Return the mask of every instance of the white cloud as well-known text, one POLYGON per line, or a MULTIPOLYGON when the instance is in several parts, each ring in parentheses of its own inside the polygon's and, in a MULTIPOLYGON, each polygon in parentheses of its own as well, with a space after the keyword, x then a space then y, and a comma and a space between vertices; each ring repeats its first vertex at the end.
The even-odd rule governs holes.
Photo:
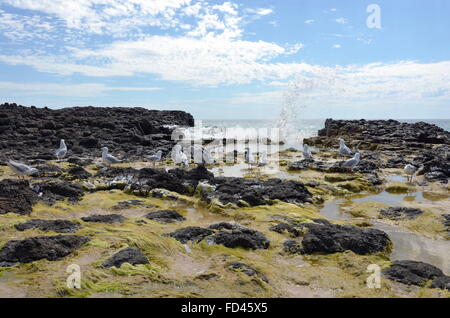
POLYGON ((348 20, 342 17, 340 18, 335 19, 335 23, 336 22, 340 24, 347 24, 348 22, 348 20))
POLYGON ((31 95, 43 95, 75 97, 85 97, 100 96, 104 95, 108 92, 119 91, 154 91, 161 90, 161 88, 155 87, 134 87, 112 86, 108 86, 104 84, 95 83, 77 84, 44 83, 26 83, 4 82, 0 82, 0 90, 3 94, 18 95, 22 96, 31 95))
POLYGON ((334 44, 333 47, 334 48, 338 49, 341 48, 341 44, 334 44))
POLYGON ((311 24, 315 22, 315 20, 313 19, 307 19, 309 20, 305 20, 304 23, 307 24, 311 24))

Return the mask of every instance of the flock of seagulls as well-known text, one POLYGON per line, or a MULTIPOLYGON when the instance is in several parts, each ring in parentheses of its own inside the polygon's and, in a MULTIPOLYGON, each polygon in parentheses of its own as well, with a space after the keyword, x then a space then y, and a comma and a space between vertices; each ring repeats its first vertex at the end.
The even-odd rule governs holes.
MULTIPOLYGON (((177 144, 172 148, 171 157, 174 163, 185 168, 189 167, 189 160, 186 152, 193 155, 193 159, 196 164, 211 164, 215 162, 209 150, 203 146, 197 145, 191 145, 187 147, 187 151, 183 151, 183 145, 177 144)), ((354 156, 342 163, 342 167, 350 168, 353 172, 353 168, 359 164, 360 160, 360 152, 355 153, 346 145, 344 140, 340 138, 338 152, 340 156, 354 156)), ((249 168, 255 167, 265 167, 267 164, 267 154, 263 152, 258 154, 257 159, 247 146, 244 154, 245 160, 249 168)), ((30 167, 22 163, 10 159, 7 164, 10 168, 19 178, 32 175, 38 172, 38 169, 30 167)), ((102 147, 102 161, 107 164, 114 164, 123 162, 123 161, 108 153, 108 147, 102 147)), ((67 154, 68 149, 64 139, 61 139, 59 148, 54 153, 58 160, 63 159, 67 154)), ((408 177, 408 181, 412 182, 413 177, 417 170, 415 166, 408 164, 403 168, 408 177)), ((155 154, 146 157, 155 167, 157 162, 162 160, 162 151, 158 150, 155 154)), ((303 157, 308 160, 314 160, 309 146, 304 143, 303 152, 303 157)))

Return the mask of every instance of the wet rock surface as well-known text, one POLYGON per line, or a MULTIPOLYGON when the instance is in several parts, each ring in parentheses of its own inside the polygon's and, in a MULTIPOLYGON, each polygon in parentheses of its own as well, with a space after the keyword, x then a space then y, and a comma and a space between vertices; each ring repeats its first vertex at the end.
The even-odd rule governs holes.
POLYGON ((227 264, 227 267, 236 271, 240 271, 249 276, 255 276, 267 283, 269 283, 269 281, 265 275, 259 272, 252 267, 248 265, 238 262, 231 262, 227 264))
POLYGON ((214 231, 207 229, 199 227, 194 226, 190 226, 185 228, 179 229, 169 234, 172 237, 184 244, 190 242, 197 243, 201 241, 206 237, 213 234, 215 232, 214 231))
POLYGON ((24 215, 30 214, 32 210, 33 205, 37 202, 39 198, 36 192, 34 192, 30 187, 30 183, 26 180, 20 180, 6 179, 0 181, 0 214, 13 213, 24 215))
POLYGON ((110 267, 114 266, 118 268, 124 263, 128 263, 132 265, 145 264, 149 264, 149 261, 139 248, 129 247, 120 251, 115 254, 109 259, 102 264, 103 267, 110 267))
POLYGON ((415 166, 419 168, 416 175, 424 175, 424 178, 428 181, 439 181, 447 184, 450 177, 450 159, 449 155, 450 151, 450 147, 446 145, 435 148, 430 151, 424 152, 419 155, 415 157, 412 163, 415 166))
POLYGON ((290 236, 295 237, 299 237, 301 234, 298 230, 291 225, 286 223, 280 223, 269 228, 269 230, 282 234, 285 233, 289 233, 290 236))
POLYGON ((361 255, 372 254, 380 252, 385 252, 391 243, 390 239, 386 233, 380 230, 374 229, 362 229, 352 226, 345 226, 323 223, 324 224, 310 223, 304 223, 299 226, 306 227, 308 230, 302 239, 303 253, 308 254, 320 253, 329 254, 350 250, 361 255))
POLYGON ((380 210, 379 212, 381 216, 392 219, 403 219, 407 218, 410 219, 414 219, 423 214, 424 212, 425 211, 416 208, 396 207, 388 207, 390 208, 380 210))
POLYGON ((91 178, 93 176, 81 166, 77 166, 77 167, 70 168, 67 172, 67 176, 66 179, 70 180, 74 180, 81 179, 79 180, 91 178))
POLYGON ((394 120, 339 120, 327 119, 325 123, 325 127, 318 132, 318 137, 335 137, 350 136, 354 144, 359 144, 360 149, 364 146, 370 146, 371 144, 386 145, 394 145, 399 143, 419 144, 423 143, 432 144, 450 144, 450 133, 443 129, 435 125, 422 122, 414 123, 404 123, 394 120))
POLYGON ((434 288, 445 289, 450 290, 450 276, 442 276, 435 278, 432 282, 431 287, 434 288))
POLYGON ((250 229, 240 225, 233 225, 225 227, 222 225, 225 223, 221 223, 221 227, 218 228, 223 230, 207 238, 207 242, 210 244, 215 244, 224 245, 225 247, 232 248, 240 247, 246 249, 266 249, 270 246, 270 241, 260 232, 250 229), (230 230, 232 231, 223 231, 224 229, 230 230))
POLYGON ((41 236, 29 238, 22 240, 15 240, 9 241, 4 245, 0 251, 0 266, 11 266, 17 263, 27 263, 42 259, 46 259, 50 261, 54 261, 62 258, 68 255, 89 241, 90 239, 84 236, 70 235, 61 235, 57 236, 41 236))
MULTIPOLYGON (((416 261, 408 260, 401 260, 399 261, 394 261, 391 267, 387 268, 382 271, 383 275, 387 278, 404 284, 411 285, 423 286, 427 281, 437 278, 445 276, 442 271, 438 268, 432 265, 425 263, 416 261)), ((439 284, 440 280, 436 283, 439 284)))
POLYGON ((30 229, 39 229, 46 232, 51 231, 62 233, 67 233, 76 232, 80 228, 80 224, 67 220, 46 220, 34 219, 22 223, 16 224, 15 228, 20 231, 24 231, 30 229))
POLYGON ((232 203, 238 205, 242 205, 242 201, 251 206, 270 204, 272 200, 279 200, 291 203, 298 203, 309 202, 312 196, 303 183, 295 181, 285 181, 278 179, 271 179, 264 181, 255 179, 235 178, 215 178, 208 181, 215 186, 215 191, 202 191, 202 199, 209 204, 215 198, 223 204, 232 203))
POLYGON ((119 223, 125 221, 126 219, 124 216, 116 214, 109 214, 107 215, 93 215, 81 218, 84 222, 88 222, 105 223, 119 223))
POLYGON ((162 223, 170 223, 183 221, 186 219, 180 214, 174 210, 158 210, 160 211, 151 212, 145 215, 146 218, 162 223))
POLYGON ((58 201, 68 199, 72 203, 76 202, 81 199, 85 192, 85 190, 79 185, 71 183, 58 180, 52 180, 50 181, 34 183, 32 185, 32 189, 41 196, 41 198, 45 203, 52 204, 58 201))
POLYGON ((69 150, 68 157, 75 153, 79 156, 100 156, 99 147, 106 146, 128 159, 134 159, 141 158, 145 148, 161 149, 166 155, 174 145, 171 136, 173 129, 167 125, 194 126, 194 120, 191 115, 182 111, 168 111, 148 110, 143 108, 111 107, 76 107, 53 110, 47 108, 25 107, 14 104, 1 104, 0 109, 1 125, 0 144, 2 148, 2 161, 6 158, 25 159, 42 159, 47 160, 55 158, 52 150, 58 148, 60 138, 65 140, 69 150), (12 139, 15 143, 9 143, 12 139))

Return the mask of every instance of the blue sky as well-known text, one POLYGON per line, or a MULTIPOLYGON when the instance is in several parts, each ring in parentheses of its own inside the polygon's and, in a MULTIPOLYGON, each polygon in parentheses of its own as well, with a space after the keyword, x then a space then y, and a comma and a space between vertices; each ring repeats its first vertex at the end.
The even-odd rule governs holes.
POLYGON ((450 118, 450 0, 385 0, 381 1, 301 0, 269 1, 265 0, 219 1, 175 0, 0 0, 0 102, 14 102, 26 105, 61 107, 81 105, 108 106, 140 106, 159 109, 181 109, 191 112, 197 119, 276 118, 283 104, 290 103, 298 106, 301 118, 450 118), (379 10, 379 28, 369 28, 367 20, 373 13, 366 10, 373 3, 379 10))

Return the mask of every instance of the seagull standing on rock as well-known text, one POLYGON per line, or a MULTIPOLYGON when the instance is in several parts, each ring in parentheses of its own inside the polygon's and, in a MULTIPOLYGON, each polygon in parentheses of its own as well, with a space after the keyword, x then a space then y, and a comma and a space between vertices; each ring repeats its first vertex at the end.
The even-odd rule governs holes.
POLYGON ((342 166, 345 167, 350 167, 353 172, 353 167, 359 164, 360 160, 360 153, 356 153, 354 157, 353 158, 348 160, 344 162, 343 162, 342 166))
POLYGON ((407 177, 408 181, 412 182, 413 177, 417 169, 416 167, 410 164, 407 164, 404 168, 404 170, 407 175, 407 177))
POLYGON ((172 148, 172 153, 171 155, 172 159, 176 164, 180 164, 185 168, 189 166, 189 162, 187 157, 185 153, 182 150, 182 146, 178 144, 174 146, 173 150, 172 148))
POLYGON ((309 145, 305 144, 303 146, 304 150, 303 148, 303 154, 304 158, 308 160, 312 160, 313 158, 310 150, 309 145))
POLYGON ((58 148, 55 152, 55 154, 58 160, 60 160, 66 156, 67 152, 67 147, 64 139, 61 139, 59 149, 58 148))
POLYGON ((258 167, 265 167, 267 164, 267 154, 264 152, 260 154, 258 160, 258 167))
POLYGON ((116 163, 120 163, 123 161, 109 154, 108 153, 108 149, 107 147, 103 147, 101 148, 102 152, 102 159, 105 163, 109 164, 116 163))
POLYGON ((350 156, 354 154, 350 148, 346 146, 345 141, 343 139, 339 138, 339 144, 340 142, 339 150, 339 154, 342 156, 350 156))
POLYGON ((32 168, 22 163, 17 162, 12 160, 9 160, 8 165, 14 173, 18 175, 19 179, 22 175, 23 178, 26 174, 28 176, 38 172, 38 169, 34 168, 32 168))
POLYGON ((162 157, 162 151, 160 150, 158 150, 156 154, 148 156, 147 157, 148 160, 153 163, 153 168, 155 168, 156 162, 160 161, 162 157))

